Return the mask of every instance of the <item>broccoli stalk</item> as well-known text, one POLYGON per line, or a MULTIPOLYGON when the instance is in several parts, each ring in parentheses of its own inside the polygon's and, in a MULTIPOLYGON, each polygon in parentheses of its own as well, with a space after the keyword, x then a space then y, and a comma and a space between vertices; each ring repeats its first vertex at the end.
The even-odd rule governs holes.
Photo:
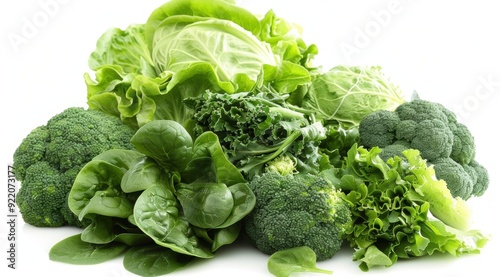
POLYGON ((133 149, 130 140, 135 132, 132 128, 125 125, 117 118, 98 111, 75 107, 71 107, 54 116, 44 125, 34 128, 22 141, 14 153, 13 160, 16 178, 21 184, 17 198, 17 202, 24 221, 29 224, 40 227, 57 227, 67 225, 83 227, 86 223, 80 221, 70 210, 67 203, 68 195, 76 176, 82 167, 94 157, 108 149, 117 148, 133 149))

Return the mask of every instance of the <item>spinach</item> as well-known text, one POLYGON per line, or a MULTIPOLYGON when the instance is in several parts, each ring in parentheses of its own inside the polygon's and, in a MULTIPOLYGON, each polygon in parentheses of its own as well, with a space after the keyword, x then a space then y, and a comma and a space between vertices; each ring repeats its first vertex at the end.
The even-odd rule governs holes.
POLYGON ((152 158, 145 156, 137 160, 135 164, 131 166, 131 168, 125 172, 121 180, 121 189, 126 193, 142 191, 146 189, 151 186, 163 183, 166 177, 168 180, 168 174, 152 158))
POLYGON ((176 194, 183 208, 184 214, 190 223, 196 226, 204 228, 215 228, 224 223, 231 213, 234 202, 229 188, 223 183, 194 183, 192 184, 181 184, 177 187, 176 194))
POLYGON ((205 228, 225 228, 243 219, 253 208, 255 204, 255 199, 252 192, 246 183, 241 183, 228 187, 223 183, 193 183, 191 184, 180 184, 177 188, 176 194, 182 206, 185 216, 190 223, 198 227, 205 228))
POLYGON ((68 204, 71 211, 77 215, 80 220, 90 214, 98 214, 115 217, 126 218, 131 214, 133 204, 126 196, 120 187, 121 180, 125 171, 128 170, 136 158, 144 156, 135 150, 111 149, 95 157, 80 170, 69 193, 68 204))
POLYGON ((128 247, 124 244, 115 242, 107 244, 94 244, 82 241, 79 235, 73 235, 59 242, 52 247, 49 253, 50 260, 72 264, 87 265, 101 263, 112 259, 123 253, 128 247))
POLYGON ((316 255, 314 251, 310 248, 306 246, 297 247, 278 251, 271 255, 268 261, 268 271, 275 276, 280 277, 287 277, 294 273, 301 272, 310 272, 328 274, 332 274, 332 271, 323 269, 317 268, 316 263, 316 255))
POLYGON ((224 228, 213 229, 201 228, 194 226, 194 230, 199 238, 203 240, 211 245, 211 251, 214 252, 221 247, 225 245, 228 245, 234 242, 238 237, 241 230, 242 225, 241 221, 234 224, 224 228))
POLYGON ((145 155, 153 159, 162 167, 167 170, 174 171, 182 171, 191 159, 193 143, 191 136, 182 125, 174 121, 168 120, 155 120, 141 127, 131 139, 131 142, 135 148, 145 155))
POLYGON ((214 133, 209 131, 200 134, 194 142, 193 155, 185 170, 182 173, 183 182, 220 182, 230 186, 234 184, 247 182, 246 180, 232 163, 228 159, 220 144, 219 137, 214 133))
POLYGON ((144 191, 138 199, 134 208, 134 217, 136 223, 142 231, 153 239, 157 244, 171 249, 176 252, 202 258, 209 258, 213 257, 213 253, 204 245, 199 240, 196 236, 189 223, 183 215, 175 195, 168 188, 161 186, 153 186, 144 191))
POLYGON ((124 266, 132 272, 149 276, 170 272, 182 267, 195 258, 212 258, 221 246, 230 244, 236 240, 241 230, 241 221, 255 206, 255 196, 248 186, 247 182, 235 166, 227 159, 216 134, 210 132, 206 132, 197 137, 194 142, 185 128, 176 121, 168 120, 157 120, 148 123, 141 127, 132 138, 132 142, 138 151, 132 150, 115 149, 104 152, 85 165, 79 173, 69 195, 68 203, 73 212, 81 218, 91 219, 91 223, 86 227, 80 235, 62 241, 53 247, 51 253, 57 261, 73 262, 73 255, 93 255, 90 249, 98 249, 96 258, 91 257, 83 261, 87 263, 104 260, 117 255, 128 249, 124 259, 124 266), (68 253, 61 249, 67 245, 75 254, 68 253))
POLYGON ((142 276, 158 276, 170 273, 186 266, 193 261, 193 257, 180 254, 169 249, 155 244, 148 244, 148 245, 132 247, 126 253, 123 260, 124 268, 133 273, 142 276))

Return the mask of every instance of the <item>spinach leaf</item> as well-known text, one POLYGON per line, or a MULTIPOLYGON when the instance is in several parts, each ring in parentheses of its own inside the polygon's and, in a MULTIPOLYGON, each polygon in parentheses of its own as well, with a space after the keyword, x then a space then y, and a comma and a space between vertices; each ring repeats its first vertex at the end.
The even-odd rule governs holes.
POLYGON ((96 215, 92 217, 92 221, 83 231, 81 235, 81 240, 85 242, 97 244, 104 244, 112 242, 116 236, 113 232, 113 225, 112 218, 105 216, 96 215))
POLYGON ((249 187, 247 183, 239 183, 228 187, 224 184, 220 183, 194 183, 190 184, 181 184, 177 187, 176 194, 181 205, 187 220, 195 226, 203 228, 225 228, 234 224, 241 220, 252 211, 255 205, 255 196, 249 187))
POLYGON ((85 165, 79 172, 76 177, 68 197, 68 204, 71 211, 77 215, 81 221, 86 216, 90 214, 98 214, 117 217, 126 218, 132 213, 133 202, 127 197, 120 187, 121 180, 124 173, 136 159, 144 155, 136 151, 120 149, 113 149, 104 152, 96 157, 85 165))
POLYGON ((268 261, 268 271, 275 276, 280 277, 289 277, 292 273, 301 272, 312 272, 317 273, 332 274, 332 271, 317 268, 316 263, 316 255, 314 251, 310 248, 306 246, 302 246, 289 249, 278 251, 271 255, 268 261))
MULTIPOLYGON (((101 190, 97 190, 87 203, 80 213, 79 217, 82 218, 89 214, 100 214, 106 216, 123 218, 127 218, 132 213, 133 209, 133 202, 128 199, 121 190, 116 188, 117 184, 109 183, 110 186, 101 190)), ((119 189, 119 182, 118 187, 119 189)))
POLYGON ((191 136, 181 124, 172 120, 156 120, 148 123, 141 127, 131 139, 131 142, 137 150, 156 161, 159 165, 168 170, 175 171, 179 171, 183 170, 191 159, 193 143, 191 136))
POLYGON ((203 239, 207 243, 211 244, 211 249, 213 253, 222 246, 231 244, 231 243, 235 242, 238 237, 241 230, 242 224, 241 222, 237 222, 237 223, 224 228, 212 229, 193 227, 196 234, 199 238, 203 239))
POLYGON ((147 245, 141 245, 130 248, 126 253, 123 260, 123 264, 125 269, 135 274, 142 276, 158 276, 167 274, 173 272, 182 268, 189 264, 193 261, 193 257, 175 252, 170 249, 154 244, 149 244, 147 245))
POLYGON ((110 217, 98 215, 95 215, 92 219, 91 224, 84 229, 81 235, 81 240, 85 242, 97 244, 106 244, 114 241, 123 243, 130 246, 148 243, 152 242, 151 238, 145 234, 138 228, 129 223, 124 219, 110 217))
POLYGON ((182 174, 182 183, 177 186, 175 193, 182 207, 187 220, 192 224, 198 227, 205 228, 225 228, 235 223, 240 220, 253 209, 255 202, 255 197, 252 191, 248 187, 246 180, 238 170, 227 158, 219 142, 219 138, 215 133, 207 131, 201 134, 194 142, 194 154, 186 169, 182 174))
POLYGON ((182 213, 178 202, 173 192, 163 186, 152 186, 141 193, 134 207, 134 218, 137 225, 144 233, 148 235, 158 244, 171 249, 176 252, 188 255, 204 258, 210 258, 214 255, 196 236, 191 226, 182 213))
POLYGON ((121 243, 115 242, 107 244, 94 244, 82 241, 80 234, 77 234, 64 239, 56 244, 50 249, 49 256, 49 260, 72 264, 85 265, 98 264, 112 259, 123 253, 128 247, 127 245, 121 243))
POLYGON ((208 182, 223 183, 229 186, 239 183, 246 183, 245 179, 239 171, 227 158, 225 153, 220 145, 219 138, 215 133, 208 131, 199 135, 194 142, 193 154, 192 158, 187 167, 182 173, 182 179, 184 183, 191 183, 196 181, 201 182, 208 182))
POLYGON ((234 205, 232 194, 228 187, 222 183, 194 183, 190 184, 179 184, 175 193, 182 207, 186 219, 192 224, 198 227, 207 228, 216 228, 223 223, 224 223, 231 213, 234 205))
POLYGON ((234 203, 233 208, 230 215, 226 220, 219 228, 227 227, 236 223, 243 219, 244 217, 252 211, 255 205, 256 198, 253 192, 248 185, 248 183, 239 183, 229 187, 233 198, 234 203))
POLYGON ((158 165, 158 163, 148 156, 144 156, 139 159, 123 176, 121 182, 121 188, 123 192, 128 193, 140 191, 144 190, 151 186, 157 185, 163 183, 167 177, 167 174, 163 168, 158 165))

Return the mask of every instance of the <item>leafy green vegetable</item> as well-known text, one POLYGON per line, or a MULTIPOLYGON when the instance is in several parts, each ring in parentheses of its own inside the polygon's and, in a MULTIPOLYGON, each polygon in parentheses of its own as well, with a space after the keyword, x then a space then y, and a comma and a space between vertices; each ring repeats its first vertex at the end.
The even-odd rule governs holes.
POLYGON ((313 111, 318 118, 328 121, 333 120, 337 121, 348 127, 353 125, 357 126, 366 115, 377 110, 393 110, 399 105, 405 102, 401 90, 390 81, 383 73, 380 67, 372 67, 346 66, 340 65, 316 77, 313 81, 308 91, 303 100, 302 107, 313 111))
POLYGON ((182 180, 187 183, 200 182, 214 182, 223 183, 229 186, 240 183, 246 183, 247 181, 233 164, 228 159, 220 144, 218 136, 212 132, 207 131, 197 137, 194 143, 192 157, 186 168, 182 173, 182 180))
POLYGON ((68 202, 71 211, 77 215, 80 220, 90 214, 101 214, 99 215, 127 218, 132 212, 133 202, 128 199, 120 187, 124 171, 128 170, 135 160, 143 155, 135 150, 113 149, 104 152, 93 159, 84 166, 78 174, 69 195, 68 202))
POLYGON ((177 122, 170 120, 155 120, 144 126, 137 131, 131 139, 131 143, 135 146, 134 147, 145 155, 153 159, 162 167, 167 170, 176 171, 180 171, 184 169, 191 158, 193 143, 191 136, 182 125, 177 122))
POLYGON ((193 261, 193 257, 180 254, 155 244, 133 247, 128 250, 125 255, 123 261, 124 268, 133 273, 142 276, 159 276, 171 273, 188 265, 193 261))
POLYGON ((448 253, 455 256, 467 253, 478 253, 489 239, 479 231, 466 229, 470 218, 469 208, 461 198, 453 198, 444 181, 436 179, 432 167, 428 167, 416 149, 403 151, 404 159, 398 156, 390 159, 386 162, 378 155, 381 150, 375 147, 370 150, 354 145, 346 157, 342 168, 338 170, 336 185, 346 193, 345 199, 350 203, 353 216, 353 223, 347 233, 347 239, 352 247, 356 249, 353 259, 361 262, 360 267, 364 272, 375 266, 391 266, 400 259, 431 255, 436 252, 448 253))
POLYGON ((316 263, 316 255, 314 251, 310 248, 306 246, 297 247, 278 251, 271 255, 268 261, 268 271, 275 276, 280 277, 287 277, 294 273, 301 272, 310 272, 326 274, 332 274, 332 271, 323 269, 317 268, 316 263))
POLYGON ((234 202, 229 188, 224 183, 193 183, 191 184, 181 184, 177 187, 176 194, 183 208, 184 214, 189 222, 197 227, 208 228, 215 228, 224 223, 231 213, 234 202))
MULTIPOLYGON (((138 130, 131 140, 138 150, 110 149, 98 155, 84 166, 79 173, 71 190, 68 202, 71 209, 79 218, 88 218, 91 222, 78 237, 60 244, 69 244, 78 251, 88 252, 90 247, 102 249, 102 256, 114 255, 114 244, 123 245, 129 251, 124 260, 124 266, 132 272, 148 275, 174 271, 186 265, 194 258, 212 258, 221 246, 233 243, 240 233, 242 219, 251 212, 255 204, 255 196, 239 171, 226 157, 219 143, 218 137, 212 132, 203 133, 193 142, 185 128, 175 121, 167 120, 159 120, 147 123, 138 130), (162 264, 166 268, 146 267, 152 263, 162 264), (145 252, 149 253, 137 261, 135 257, 145 252)), ((53 252, 60 252, 58 260, 71 262, 73 258, 70 254, 57 250, 58 245, 53 252)))
POLYGON ((202 258, 212 258, 213 254, 196 236, 192 228, 189 223, 183 215, 176 197, 169 189, 162 186, 154 186, 145 190, 139 197, 134 207, 134 220, 140 229, 154 240, 158 244, 164 247, 171 249, 176 252, 202 258))
POLYGON ((128 193, 142 191, 146 189, 151 186, 156 185, 162 184, 168 180, 170 175, 153 159, 147 156, 143 156, 136 160, 137 162, 132 165, 124 174, 121 179, 121 183, 120 186, 124 193, 128 193))
POLYGON ((261 41, 255 36, 232 21, 213 19, 196 21, 184 27, 172 37, 170 25, 172 21, 175 27, 182 25, 176 20, 172 20, 173 17, 168 17, 157 30, 155 34, 167 34, 166 37, 158 36, 161 40, 153 42, 153 59, 160 72, 168 70, 176 72, 167 89, 190 78, 194 74, 205 71, 206 77, 216 87, 228 92, 244 91, 252 88, 260 75, 264 65, 275 66, 277 62, 269 45, 261 41), (163 32, 163 28, 169 30, 163 32))
POLYGON ((95 80, 87 73, 85 77, 88 90, 88 103, 90 108, 100 110, 118 116, 127 124, 137 128, 152 120, 161 119, 175 120, 186 127, 193 113, 184 107, 182 101, 188 97, 200 96, 208 89, 226 93, 245 91, 264 85, 272 86, 281 93, 291 93, 310 82, 313 68, 309 68, 309 61, 317 52, 316 47, 306 45, 293 26, 270 12, 261 21, 250 12, 229 2, 222 0, 208 2, 197 0, 172 0, 155 9, 145 23, 132 25, 124 30, 113 28, 101 36, 89 60, 90 67, 95 71, 95 80))
POLYGON ((50 260, 72 264, 85 265, 98 264, 112 259, 123 253, 127 247, 125 244, 117 243, 112 243, 103 245, 99 244, 93 244, 82 241, 79 234, 69 237, 57 243, 50 249, 49 256, 50 260))
POLYGON ((325 130, 321 122, 316 122, 306 114, 295 110, 293 106, 286 104, 286 98, 269 89, 263 89, 250 92, 244 92, 232 94, 224 94, 212 92, 207 92, 200 97, 186 99, 186 104, 195 111, 194 118, 196 122, 193 133, 198 134, 207 131, 214 132, 221 140, 221 144, 230 161, 246 176, 251 177, 262 173, 265 164, 283 154, 290 155, 297 163, 297 170, 304 172, 318 172, 322 156, 318 147, 321 140, 325 138, 325 130))
POLYGON ((155 76, 151 74, 153 63, 149 54, 149 50, 146 41, 144 29, 144 25, 140 24, 130 25, 125 31, 118 28, 112 28, 108 30, 98 39, 95 51, 92 52, 88 61, 89 67, 93 70, 98 70, 100 66, 108 64, 119 64, 125 73, 140 73, 147 76, 155 76))
POLYGON ((255 204, 255 199, 252 192, 246 183, 240 183, 229 187, 222 183, 192 183, 190 184, 181 184, 177 186, 176 195, 182 206, 184 214, 189 222, 195 226, 203 228, 223 228, 231 226, 244 218, 247 214, 251 212, 255 204))

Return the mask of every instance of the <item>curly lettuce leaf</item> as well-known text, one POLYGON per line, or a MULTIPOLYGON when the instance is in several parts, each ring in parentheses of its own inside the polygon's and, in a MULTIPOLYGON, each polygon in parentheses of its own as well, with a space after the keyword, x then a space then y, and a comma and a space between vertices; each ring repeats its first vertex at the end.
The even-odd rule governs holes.
POLYGON ((407 159, 395 157, 385 162, 378 156, 380 149, 375 147, 370 150, 354 145, 350 150, 338 175, 339 179, 334 183, 343 189, 346 194, 346 200, 351 203, 354 221, 347 233, 347 239, 352 247, 356 249, 352 259, 360 262, 359 269, 366 271, 375 266, 391 266, 400 259, 431 255, 436 252, 445 253, 455 256, 459 256, 466 253, 477 253, 487 242, 489 238, 477 230, 461 230, 449 225, 450 220, 456 220, 458 216, 466 216, 461 221, 469 220, 466 206, 457 206, 455 200, 446 191, 446 187, 436 180, 432 170, 420 156, 417 150, 408 150, 403 153, 407 159))

